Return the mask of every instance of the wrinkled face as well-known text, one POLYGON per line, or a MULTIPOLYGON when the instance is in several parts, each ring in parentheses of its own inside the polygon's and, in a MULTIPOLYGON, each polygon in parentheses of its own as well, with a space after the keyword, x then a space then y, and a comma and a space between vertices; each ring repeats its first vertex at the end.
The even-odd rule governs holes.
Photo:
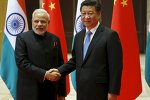
POLYGON ((33 18, 32 19, 32 28, 36 34, 40 35, 44 35, 44 34, 46 31, 48 27, 49 22, 48 17, 45 13, 35 13, 33 18))
POLYGON ((101 17, 101 13, 96 11, 95 7, 93 6, 83 6, 81 10, 81 20, 83 23, 89 30, 95 27, 100 19, 101 17))

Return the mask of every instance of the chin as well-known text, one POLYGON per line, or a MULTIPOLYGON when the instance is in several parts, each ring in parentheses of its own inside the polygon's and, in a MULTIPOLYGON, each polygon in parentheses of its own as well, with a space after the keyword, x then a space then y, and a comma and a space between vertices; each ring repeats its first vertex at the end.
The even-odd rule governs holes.
POLYGON ((42 33, 40 32, 36 34, 43 35, 44 35, 43 31, 42 33))
POLYGON ((39 35, 43 35, 45 33, 43 32, 35 31, 35 33, 39 35))

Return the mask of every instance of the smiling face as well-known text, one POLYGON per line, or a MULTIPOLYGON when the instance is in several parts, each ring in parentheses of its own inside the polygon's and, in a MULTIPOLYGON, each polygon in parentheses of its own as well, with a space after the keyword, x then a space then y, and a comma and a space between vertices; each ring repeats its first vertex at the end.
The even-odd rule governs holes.
POLYGON ((35 33, 39 35, 44 35, 44 34, 46 31, 48 27, 49 21, 49 19, 46 13, 42 12, 38 12, 34 14, 32 20, 32 28, 35 33))
POLYGON ((83 6, 81 10, 81 20, 83 23, 89 30, 95 27, 100 19, 101 17, 101 13, 96 11, 96 8, 93 6, 83 6))

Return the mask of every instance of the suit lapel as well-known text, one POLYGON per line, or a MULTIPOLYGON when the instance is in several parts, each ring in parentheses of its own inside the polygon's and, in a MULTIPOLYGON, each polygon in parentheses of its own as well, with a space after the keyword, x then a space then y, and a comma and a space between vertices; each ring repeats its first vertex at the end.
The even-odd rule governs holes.
MULTIPOLYGON (((90 54, 92 50, 95 46, 98 40, 100 40, 102 33, 102 32, 104 29, 103 25, 99 25, 99 26, 96 31, 92 40, 87 51, 87 53, 82 64, 86 61, 90 54)), ((82 50, 82 56, 83 56, 83 49, 82 50)), ((83 48, 83 44, 82 43, 82 48, 83 48)), ((82 57, 82 58, 83 58, 83 57, 82 57)))

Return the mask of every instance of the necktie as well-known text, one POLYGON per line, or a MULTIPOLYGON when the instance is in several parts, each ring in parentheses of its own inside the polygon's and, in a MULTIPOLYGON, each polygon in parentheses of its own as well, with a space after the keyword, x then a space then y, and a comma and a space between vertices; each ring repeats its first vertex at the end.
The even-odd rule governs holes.
POLYGON ((89 31, 88 30, 87 35, 84 45, 83 51, 84 55, 83 53, 83 59, 84 59, 87 51, 90 43, 90 38, 92 33, 93 32, 89 31))

